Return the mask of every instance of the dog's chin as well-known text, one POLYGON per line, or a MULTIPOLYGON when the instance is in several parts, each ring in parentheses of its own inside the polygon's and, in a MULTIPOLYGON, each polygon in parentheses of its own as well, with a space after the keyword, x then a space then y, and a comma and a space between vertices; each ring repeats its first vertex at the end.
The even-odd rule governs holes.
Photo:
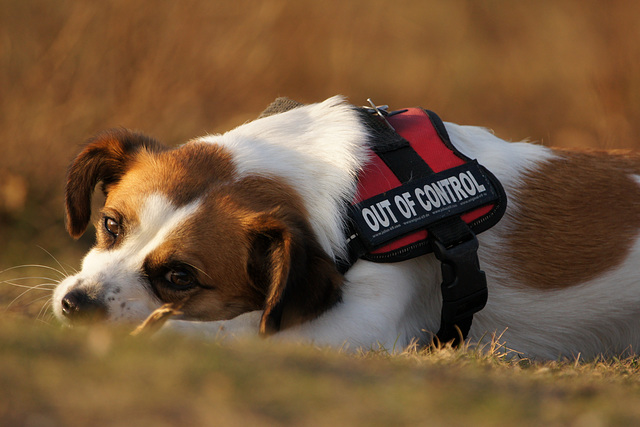
MULTIPOLYGON (((70 328, 81 328, 98 326, 103 325, 111 327, 120 327, 131 328, 135 327, 147 319, 153 312, 153 310, 138 313, 134 315, 129 314, 125 315, 116 313, 115 315, 109 312, 108 308, 105 310, 99 310, 70 317, 70 316, 60 313, 55 313, 55 317, 62 326, 70 328)), ((179 318, 179 315, 173 318, 179 318)))
POLYGON ((95 313, 85 314, 81 317, 70 319, 65 316, 56 315, 58 320, 63 326, 72 328, 77 327, 81 327, 92 326, 100 324, 104 324, 113 323, 109 318, 108 313, 102 312, 97 312, 95 313))

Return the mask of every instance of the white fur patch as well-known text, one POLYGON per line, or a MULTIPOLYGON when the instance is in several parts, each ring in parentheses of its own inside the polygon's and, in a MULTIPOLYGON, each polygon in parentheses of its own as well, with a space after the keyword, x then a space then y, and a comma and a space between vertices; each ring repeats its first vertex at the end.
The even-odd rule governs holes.
POLYGON ((536 169, 541 163, 556 156, 551 149, 537 144, 521 142, 507 142, 497 137, 485 128, 470 126, 463 126, 451 123, 444 123, 453 145, 461 152, 470 158, 475 159, 493 173, 503 185, 508 192, 521 184, 521 178, 525 172, 536 169))
POLYGON ((494 277, 489 289, 490 295, 486 308, 474 316, 470 337, 476 340, 488 332, 500 334, 510 347, 522 352, 529 357, 539 357, 547 359, 555 359, 561 356, 578 357, 578 348, 581 357, 589 359, 601 354, 618 355, 627 350, 640 351, 640 286, 637 261, 640 257, 640 240, 637 240, 623 264, 579 286, 562 289, 538 291, 516 286, 513 280, 495 280, 496 275, 493 269, 486 269, 487 277, 494 277))

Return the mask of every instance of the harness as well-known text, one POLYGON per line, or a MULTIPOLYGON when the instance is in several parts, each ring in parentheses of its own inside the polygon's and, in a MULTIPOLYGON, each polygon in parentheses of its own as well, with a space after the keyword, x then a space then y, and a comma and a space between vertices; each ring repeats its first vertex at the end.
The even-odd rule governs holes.
POLYGON ((386 107, 375 107, 358 110, 373 135, 369 162, 359 176, 356 196, 349 208, 349 226, 347 231, 348 259, 337 261, 338 268, 343 274, 359 259, 382 263, 402 261, 432 252, 441 263, 442 277, 441 289, 443 300, 440 328, 435 336, 440 343, 453 342, 455 346, 466 339, 475 313, 485 307, 488 296, 485 272, 480 269, 477 253, 479 245, 476 234, 488 229, 499 221, 506 209, 506 196, 503 188, 494 175, 476 161, 465 156, 452 145, 443 123, 435 113, 417 107, 387 113, 386 107))

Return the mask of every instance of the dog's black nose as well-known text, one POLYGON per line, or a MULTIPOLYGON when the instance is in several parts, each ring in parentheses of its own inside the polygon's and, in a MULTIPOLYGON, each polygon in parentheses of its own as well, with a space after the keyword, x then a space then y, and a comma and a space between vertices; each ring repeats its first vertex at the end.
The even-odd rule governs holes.
POLYGON ((107 309, 105 305, 95 298, 90 296, 84 291, 80 289, 74 289, 65 295, 61 302, 61 307, 63 315, 72 322, 86 322, 97 321, 105 318, 107 313, 107 309))

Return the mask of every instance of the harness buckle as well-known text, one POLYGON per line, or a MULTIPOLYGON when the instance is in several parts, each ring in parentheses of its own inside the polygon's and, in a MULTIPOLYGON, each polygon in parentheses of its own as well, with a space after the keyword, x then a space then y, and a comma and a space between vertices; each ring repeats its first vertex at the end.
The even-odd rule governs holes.
POLYGON ((436 257, 441 263, 441 267, 443 280, 441 286, 441 290, 443 298, 443 305, 441 313, 441 326, 437 336, 441 342, 447 342, 453 340, 456 345, 460 342, 460 329, 464 338, 468 332, 473 314, 483 309, 487 303, 488 295, 486 275, 480 268, 477 253, 479 246, 478 240, 474 233, 470 232, 471 238, 453 246, 447 247, 435 238, 431 240, 434 253, 436 257))

